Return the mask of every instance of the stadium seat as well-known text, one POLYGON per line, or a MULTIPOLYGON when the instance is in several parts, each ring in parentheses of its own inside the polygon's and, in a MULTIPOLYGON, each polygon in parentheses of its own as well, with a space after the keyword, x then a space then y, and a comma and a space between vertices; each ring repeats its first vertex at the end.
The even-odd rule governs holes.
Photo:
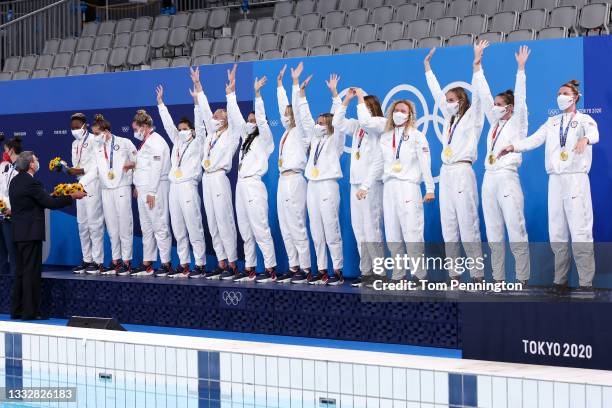
POLYGON ((415 40, 413 39, 400 39, 392 42, 388 47, 389 50, 397 50, 410 49, 414 48, 415 44, 415 40))
POLYGON ((190 15, 190 13, 184 12, 175 13, 172 17, 170 28, 183 27, 187 27, 189 23, 190 15))
POLYGON ((319 0, 316 6, 316 7, 315 11, 320 14, 324 16, 328 13, 333 11, 336 10, 338 4, 338 0, 329 0, 321 1, 319 0))
POLYGON ((77 43, 77 39, 75 38, 64 38, 66 39, 62 39, 60 45, 59 50, 60 54, 61 52, 65 52, 74 53, 77 43))
POLYGON ((134 23, 134 19, 130 18, 124 18, 119 20, 118 20, 116 25, 115 28, 115 34, 127 33, 131 33, 133 30, 134 23))
POLYGON ((260 53, 256 51, 251 51, 238 55, 238 61, 242 62, 259 60, 260 58, 260 53))
POLYGON ((257 33, 258 34, 270 33, 274 32, 278 34, 283 35, 288 32, 296 30, 299 22, 299 19, 295 16, 285 16, 276 21, 276 28, 274 28, 274 21, 272 24, 271 29, 265 32, 257 33))
POLYGON ((384 4, 387 5, 389 5, 394 7, 398 7, 403 5, 409 2, 409 0, 385 0, 384 4))
POLYGON ((30 78, 34 79, 41 78, 45 78, 49 77, 49 72, 51 72, 47 69, 39 69, 32 71, 30 78))
POLYGON ((283 1, 285 2, 280 1, 282 2, 278 2, 274 5, 273 16, 274 19, 278 19, 282 17, 291 15, 293 13, 294 3, 293 1, 283 1))
POLYGON ((134 22, 133 29, 134 32, 145 30, 149 30, 151 29, 152 21, 153 21, 152 17, 146 16, 145 16, 137 18, 134 22))
POLYGON ((549 39, 566 38, 568 35, 568 29, 564 27, 551 27, 542 29, 537 32, 537 39, 549 39))
POLYGON ((334 52, 332 46, 328 45, 319 45, 321 46, 317 46, 310 49, 310 56, 319 56, 330 55, 334 52))
POLYGON ((127 57, 127 64, 132 67, 140 66, 146 63, 148 59, 148 55, 149 47, 144 45, 134 46, 130 47, 127 57))
POLYGON ((291 31, 286 33, 283 37, 281 45, 281 49, 284 50, 301 47, 303 40, 303 36, 304 36, 302 31, 291 31))
POLYGON ((125 67, 129 50, 127 47, 122 47, 120 48, 116 48, 112 49, 109 58, 108 62, 108 66, 113 70, 118 71, 116 70, 121 70, 125 67))
POLYGON ((478 36, 478 40, 487 40, 490 44, 496 43, 500 43, 504 41, 504 33, 502 32, 486 32, 488 33, 483 33, 478 36))
POLYGON ((354 27, 368 23, 370 13, 369 9, 361 8, 359 9, 354 9, 349 11, 347 18, 346 25, 354 27))
POLYGON ((50 54, 44 54, 39 56, 37 61, 36 64, 35 69, 51 69, 53 66, 53 61, 55 56, 50 54))
POLYGON ((360 53, 362 48, 360 44, 354 43, 350 43, 346 44, 343 44, 339 46, 335 53, 338 54, 345 54, 360 53))
POLYGON ((67 73, 68 76, 83 75, 86 73, 86 66, 74 66, 70 68, 69 69, 67 73))
POLYGON ((208 26, 212 29, 219 29, 227 25, 229 21, 229 8, 216 8, 211 11, 208 21, 208 26))
POLYGON ((310 30, 305 33, 305 38, 303 44, 305 47, 310 48, 317 46, 327 44, 328 31, 324 29, 316 29, 314 30, 310 30))
POLYGON ((325 19, 323 21, 323 28, 330 30, 335 28, 344 26, 344 24, 346 17, 346 12, 340 10, 330 12, 325 15, 325 19))
POLYGON ((577 15, 578 11, 576 6, 563 6, 552 9, 549 19, 548 27, 566 27, 572 31, 576 30, 577 15))
POLYGON ((0 72, 0 81, 4 81, 11 80, 13 75, 13 73, 12 71, 9 71, 5 72, 0 72))
POLYGON ((130 45, 132 46, 145 45, 149 45, 150 41, 150 35, 151 35, 150 31, 146 30, 145 31, 141 31, 135 32, 132 34, 130 45))
POLYGON ((521 12, 519 16, 519 23, 518 30, 527 29, 538 30, 542 28, 546 27, 546 23, 548 12, 544 9, 532 9, 521 12))
POLYGON ((6 59, 4 63, 3 72, 13 72, 18 70, 21 61, 21 57, 19 56, 11 56, 6 59))
POLYGON ((110 49, 106 48, 106 49, 95 50, 92 54, 89 64, 92 65, 102 65, 106 66, 110 53, 110 49))
POLYGON ((212 55, 217 55, 231 53, 233 52, 234 44, 234 39, 231 37, 219 37, 214 40, 212 50, 212 55))
POLYGON ((377 38, 378 30, 376 24, 368 24, 357 27, 353 32, 351 42, 356 43, 362 45, 368 42, 375 41, 377 38))
POLYGON ((171 60, 167 58, 159 58, 151 60, 151 61, 150 65, 151 69, 155 69, 166 68, 170 67, 170 64, 171 60))
POLYGON ((192 60, 192 64, 197 66, 214 64, 213 63, 213 56, 209 55, 201 55, 196 57, 192 60))
POLYGON ((580 8, 583 6, 587 3, 587 0, 559 0, 559 6, 565 6, 572 5, 578 7, 576 8, 580 8))
POLYGON ((172 17, 171 15, 159 15, 155 17, 152 29, 154 30, 161 29, 166 29, 170 28, 171 21, 172 17))
POLYGON ((131 41, 131 33, 124 33, 126 32, 115 35, 113 45, 113 47, 126 47, 130 45, 131 41))
POLYGON ((60 39, 50 39, 45 41, 43 49, 43 54, 54 54, 58 52, 61 41, 60 39))
POLYGON ((80 35, 81 37, 92 36, 96 36, 97 34, 98 28, 99 26, 97 22, 87 22, 89 23, 85 23, 83 27, 80 35))
POLYGON ((353 31, 352 27, 340 27, 331 31, 329 36, 328 43, 336 50, 340 45, 345 44, 351 42, 351 39, 353 31))
POLYGON ((443 38, 438 36, 434 36, 432 37, 428 37, 422 38, 417 41, 416 48, 428 48, 439 47, 443 46, 444 42, 443 38))
POLYGON ((222 64, 231 63, 235 62, 236 59, 233 53, 224 53, 224 54, 220 54, 215 56, 214 59, 214 63, 217 64, 222 64))
POLYGON ((470 16, 473 4, 472 0, 455 0, 450 2, 446 11, 446 16, 459 17, 470 16))
POLYGON ((393 21, 394 9, 392 6, 382 6, 374 9, 371 14, 369 20, 370 23, 375 24, 381 26, 386 23, 393 21))
POLYGON ((261 55, 261 59, 263 60, 282 59, 283 57, 283 51, 277 50, 268 50, 261 55))
POLYGON ((211 38, 201 38, 203 39, 196 40, 193 44, 192 53, 192 57, 195 57, 203 55, 212 55, 212 49, 214 40, 211 38))
POLYGON ((297 2, 296 3, 294 14, 299 17, 300 17, 306 14, 312 13, 316 10, 315 9, 316 0, 301 0, 297 2))
POLYGON ((403 22, 390 22, 384 25, 383 25, 380 32, 379 39, 388 43, 399 39, 403 38, 404 32, 405 27, 403 22))
POLYGON ((361 0, 340 0, 340 1, 337 8, 339 10, 345 11, 360 8, 361 6, 361 0))
POLYGON ((515 11, 520 13, 521 12, 529 8, 528 6, 529 0, 502 0, 501 6, 500 7, 500 11, 515 11))
POLYGON ((423 4, 420 10, 418 17, 422 19, 428 19, 435 20, 441 18, 445 15, 446 9, 446 2, 442 1, 432 1, 424 3, 423 4))
POLYGON ((362 7, 370 9, 373 9, 384 5, 384 0, 363 0, 363 4, 362 7))
POLYGON ((593 35, 610 34, 609 29, 607 25, 610 21, 610 4, 600 3, 593 3, 584 6, 581 10, 579 20, 579 25, 580 29, 585 31, 589 35, 593 35))
POLYGON ((113 35, 115 31, 115 27, 116 23, 114 20, 107 20, 100 23, 99 26, 97 34, 98 36, 107 35, 113 35))
POLYGON ((373 42, 366 43, 363 48, 364 53, 365 52, 369 52, 386 51, 389 44, 385 41, 371 41, 373 42))
POLYGON ((80 37, 78 40, 76 50, 77 52, 83 50, 88 51, 93 50, 93 46, 95 41, 95 37, 91 36, 86 36, 88 37, 80 37))
POLYGON ((482 14, 490 16, 498 12, 499 6, 499 0, 476 0, 472 10, 472 14, 482 14))
POLYGON ((171 60, 171 67, 187 67, 191 65, 191 59, 192 58, 183 56, 181 57, 177 57, 171 60))
POLYGON ((461 19, 458 31, 458 34, 470 34, 477 35, 486 31, 488 19, 486 15, 469 15, 471 16, 466 16, 461 19))
POLYGON ((78 51, 73 57, 72 66, 85 66, 89 65, 91 58, 91 51, 87 51, 83 50, 82 51, 78 51))
POLYGON ((267 33, 269 34, 264 34, 258 37, 256 45, 256 50, 261 53, 266 52, 264 51, 274 50, 279 48, 280 40, 280 35, 273 33, 267 33))
POLYGON ((208 10, 197 10, 192 12, 189 20, 188 27, 192 34, 193 38, 199 38, 203 37, 204 33, 208 26, 208 22, 210 11, 208 10))
POLYGON ((30 54, 32 55, 23 56, 21 59, 19 66, 19 70, 26 70, 30 71, 34 69, 36 66, 38 58, 38 55, 30 54))
POLYGON ((293 58, 304 57, 308 55, 308 49, 303 47, 299 47, 299 48, 290 49, 285 51, 285 58, 293 58))
POLYGON ((235 41, 234 53, 237 55, 240 55, 247 52, 254 51, 257 39, 256 35, 244 35, 237 38, 235 41))
POLYGON ((253 34, 254 28, 257 20, 249 19, 241 19, 236 22, 234 26, 233 33, 232 31, 233 36, 237 38, 244 35, 249 35, 253 34))
POLYGON ((418 13, 419 9, 418 4, 405 4, 405 5, 397 7, 394 19, 394 21, 406 23, 417 18, 418 13))
POLYGON ((415 20, 408 22, 408 24, 405 33, 403 37, 417 40, 429 36, 430 31, 432 23, 430 19, 421 19, 419 20, 415 20))
POLYGON ((153 57, 158 57, 162 56, 164 48, 165 48, 168 42, 169 29, 165 28, 154 29, 151 34, 151 38, 149 44, 151 48, 153 53, 153 57))
MULTIPOLYGON (((53 70, 48 71, 48 77, 63 77, 67 75, 68 69, 68 68, 63 67, 60 67, 56 68, 51 69, 53 70)), ((33 72, 32 78, 34 78, 34 74, 33 72)))
POLYGON ((439 37, 446 38, 456 34, 459 22, 458 17, 446 17, 438 19, 434 22, 433 27, 431 31, 431 35, 439 37))
POLYGON ((489 25, 488 31, 495 32, 500 32, 507 33, 514 30, 516 26, 518 18, 518 14, 515 12, 509 11, 511 12, 505 12, 497 13, 492 16, 491 21, 489 25))
POLYGON ((309 13, 301 16, 299 20, 298 29, 302 31, 307 31, 312 29, 321 28, 321 16, 317 13, 309 13))
POLYGON ((106 66, 104 65, 97 64, 95 65, 89 65, 87 68, 86 72, 87 74, 91 74, 104 73, 106 70, 106 66))
POLYGON ((511 32, 506 35, 506 42, 526 41, 533 40, 535 36, 535 34, 534 30, 530 29, 518 29, 520 30, 515 30, 511 32))
POLYGON ((24 70, 20 70, 13 73, 12 79, 15 80, 29 79, 30 77, 30 71, 24 70))
MULTIPOLYGON (((262 34, 275 32, 275 26, 277 22, 274 18, 268 17, 263 18, 258 18, 255 29, 255 34, 258 35, 262 34)), ((296 25, 297 27, 297 19, 293 19, 296 25)), ((280 2, 276 4, 281 4, 280 2)))
POLYGON ((168 41, 167 46, 172 57, 173 56, 184 56, 189 55, 189 31, 187 27, 183 26, 179 27, 176 27, 172 29, 168 37, 168 41))
POLYGON ((473 44, 474 40, 474 35, 470 33, 466 34, 460 34, 454 35, 448 38, 447 43, 448 46, 452 46, 465 45, 473 44))
POLYGON ((93 48, 94 50, 106 48, 112 48, 113 36, 112 34, 106 34, 104 35, 100 35, 96 37, 94 43, 93 48))
POLYGON ((558 6, 558 0, 532 0, 531 8, 541 8, 549 10, 551 10, 558 6))

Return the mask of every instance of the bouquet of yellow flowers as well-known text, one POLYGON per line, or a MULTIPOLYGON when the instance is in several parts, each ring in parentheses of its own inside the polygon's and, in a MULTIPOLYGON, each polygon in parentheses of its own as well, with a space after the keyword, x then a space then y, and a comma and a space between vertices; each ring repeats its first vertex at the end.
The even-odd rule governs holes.
POLYGON ((8 207, 5 201, 1 199, 0 200, 0 220, 9 220, 11 216, 6 213, 8 207))
POLYGON ((56 197, 69 195, 75 192, 85 192, 84 187, 80 183, 76 183, 70 184, 61 183, 56 185, 51 195, 56 197))
POLYGON ((6 210, 7 206, 5 202, 3 201, 5 200, 0 199, 0 212, 4 212, 6 210))
POLYGON ((68 168, 68 164, 59 157, 54 157, 49 163, 49 170, 53 172, 58 172, 63 171, 63 170, 68 168))

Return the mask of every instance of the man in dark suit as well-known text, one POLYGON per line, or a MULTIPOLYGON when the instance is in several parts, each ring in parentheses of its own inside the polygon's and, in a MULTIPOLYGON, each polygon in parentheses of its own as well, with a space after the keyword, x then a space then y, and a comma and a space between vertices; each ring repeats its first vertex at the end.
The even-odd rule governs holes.
POLYGON ((69 196, 59 197, 53 197, 46 192, 42 183, 35 179, 34 175, 40 168, 38 158, 30 151, 24 151, 18 157, 15 163, 15 167, 19 174, 12 179, 9 188, 9 197, 12 209, 12 231, 16 252, 16 273, 12 290, 11 317, 26 320, 34 320, 41 319, 39 312, 42 262, 42 244, 45 239, 45 208, 57 209, 71 205, 74 199, 82 199, 86 194, 82 192, 74 193, 69 196))

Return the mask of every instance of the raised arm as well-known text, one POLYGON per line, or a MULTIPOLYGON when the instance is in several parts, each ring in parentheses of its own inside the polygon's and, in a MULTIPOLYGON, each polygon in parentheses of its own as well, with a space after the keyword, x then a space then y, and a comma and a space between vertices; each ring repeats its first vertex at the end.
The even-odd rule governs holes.
POLYGON ((197 91, 189 89, 189 91, 194 101, 194 126, 196 139, 195 137, 195 143, 199 144, 203 144, 206 138, 207 134, 205 125, 198 104, 197 91))
POLYGON ((528 109, 526 101, 526 82, 525 65, 530 53, 531 52, 527 46, 521 46, 518 53, 515 54, 518 68, 517 70, 514 94, 514 108, 513 115, 516 116, 520 130, 519 139, 526 138, 528 133, 528 109))
POLYGON ((192 80, 196 94, 197 100, 197 105, 200 111, 201 115, 203 121, 208 135, 212 135, 215 131, 211 124, 211 120, 213 119, 213 114, 206 96, 203 91, 203 88, 200 81, 199 68, 198 66, 196 69, 190 68, 190 72, 192 80))
POLYGON ((476 94, 478 92, 478 97, 482 105, 482 109, 484 112, 490 125, 493 126, 497 122, 493 114, 494 100, 488 83, 485 76, 483 75, 479 76, 473 77, 473 86, 476 94))
POLYGON ((274 148, 273 136, 266 117, 264 102, 261 95, 261 89, 268 80, 265 76, 258 80, 256 77, 254 86, 256 98, 255 101, 255 116, 256 122, 259 132, 259 136, 269 152, 272 152, 274 148))
MULTIPOLYGON (((485 48, 487 48, 489 44, 487 40, 482 40, 474 45, 474 59, 473 66, 472 89, 477 89, 479 82, 484 82, 485 80, 483 71, 481 65, 482 57, 485 48)), ((476 140, 477 143, 482 133, 482 129, 484 125, 484 115, 482 99, 479 92, 472 92, 472 104, 470 109, 474 118, 474 125, 476 140)))
POLYGON ((447 120, 451 118, 448 112, 447 105, 446 97, 442 90, 438 81, 436 77, 431 68, 430 63, 436 48, 432 48, 424 60, 425 74, 428 87, 434 99, 435 103, 439 106, 443 116, 447 120))
POLYGON ((227 110, 228 122, 228 126, 238 131, 238 136, 241 138, 246 135, 244 130, 246 122, 238 106, 235 91, 235 80, 237 65, 236 63, 231 70, 227 70, 228 83, 226 85, 227 110))
MULTIPOLYGON (((286 91, 283 85, 283 80, 287 65, 285 64, 279 73, 277 77, 277 100, 278 104, 279 116, 281 118, 285 116, 287 106, 290 104, 287 95, 286 91)), ((290 128, 287 126, 285 126, 285 122, 281 121, 282 125, 287 130, 290 128)))
POLYGON ((299 118, 299 123, 304 136, 310 140, 315 134, 315 122, 312 116, 306 96, 305 91, 311 79, 312 79, 312 75, 305 79, 300 87, 300 94, 298 97, 298 102, 297 115, 293 114, 296 116, 296 122, 298 122, 297 116, 299 118))
POLYGON ((379 137, 384 132, 386 124, 386 118, 382 117, 373 117, 365 103, 365 94, 361 88, 356 89, 356 94, 358 98, 357 115, 360 128, 361 127, 370 134, 374 134, 379 137))
POLYGON ((177 143, 178 139, 178 130, 174 123, 172 118, 166 106, 163 101, 163 96, 164 90, 162 85, 158 85, 156 89, 157 97, 158 110, 165 130, 170 139, 173 144, 177 143))
POLYGON ((353 88, 350 88, 343 102, 339 104, 339 98, 337 97, 334 98, 334 108, 332 124, 334 128, 345 134, 353 135, 359 127, 359 121, 356 119, 346 119, 346 109, 350 102, 355 96, 355 92, 353 88))

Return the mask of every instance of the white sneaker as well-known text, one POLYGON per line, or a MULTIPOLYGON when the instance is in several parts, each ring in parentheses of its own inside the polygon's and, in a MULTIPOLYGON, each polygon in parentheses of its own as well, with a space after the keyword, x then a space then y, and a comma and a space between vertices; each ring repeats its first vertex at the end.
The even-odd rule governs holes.
POLYGON ((179 272, 168 275, 166 276, 173 279, 188 279, 190 274, 188 270, 187 272, 179 272))
POLYGON ((130 276, 139 277, 147 277, 154 276, 154 271, 151 267, 151 269, 143 271, 141 271, 130 274, 130 276))

